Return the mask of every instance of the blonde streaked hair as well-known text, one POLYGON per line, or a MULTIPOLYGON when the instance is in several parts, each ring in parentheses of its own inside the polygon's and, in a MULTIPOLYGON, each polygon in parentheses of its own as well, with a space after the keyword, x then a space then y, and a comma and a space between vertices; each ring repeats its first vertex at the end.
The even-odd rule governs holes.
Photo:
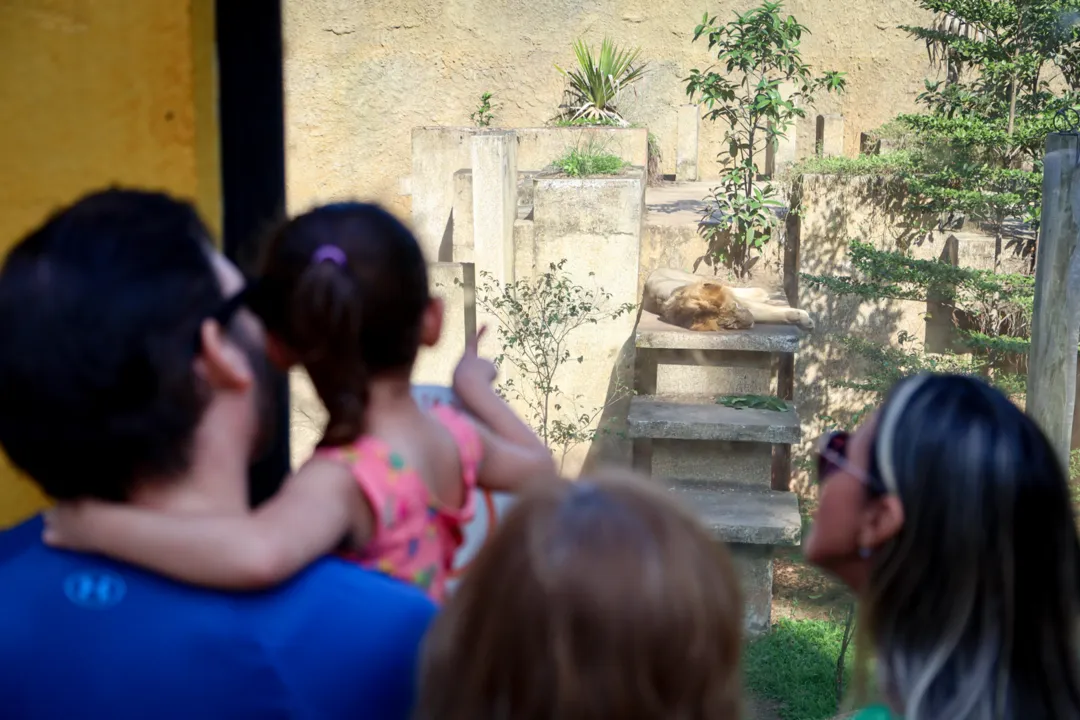
POLYGON ((873 445, 870 471, 903 506, 905 522, 896 536, 874 552, 868 584, 861 596, 861 646, 875 657, 879 690, 910 720, 1028 720, 1080 718, 1080 671, 1077 652, 1077 615, 1080 610, 1080 549, 1067 480, 1052 448, 1036 424, 1001 393, 980 379, 964 376, 925 374, 900 382, 881 410, 873 445))

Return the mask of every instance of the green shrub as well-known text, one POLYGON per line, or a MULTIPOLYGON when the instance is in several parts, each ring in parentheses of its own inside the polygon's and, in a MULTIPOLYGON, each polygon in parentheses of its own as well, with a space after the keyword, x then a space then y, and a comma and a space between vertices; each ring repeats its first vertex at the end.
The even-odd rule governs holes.
POLYGON ((847 177, 860 176, 878 176, 897 175, 910 168, 910 154, 906 151, 898 151, 882 155, 861 155, 855 158, 839 157, 825 157, 813 156, 798 163, 789 170, 790 179, 812 174, 831 175, 847 177))
POLYGON ((622 90, 640 80, 647 64, 636 64, 641 48, 627 50, 619 47, 610 39, 604 38, 599 53, 595 56, 582 38, 575 42, 574 50, 578 65, 577 69, 565 70, 556 65, 556 69, 568 80, 568 101, 563 108, 563 117, 572 121, 585 120, 593 124, 616 124, 624 127, 628 124, 616 105, 622 90))
POLYGON ((564 117, 560 117, 549 123, 556 127, 627 127, 622 122, 608 118, 600 118, 594 119, 583 117, 574 118, 564 117))
POLYGON ((583 177, 599 175, 614 175, 620 173, 628 164, 618 156, 604 151, 588 147, 571 149, 562 157, 554 161, 553 166, 570 177, 583 177))

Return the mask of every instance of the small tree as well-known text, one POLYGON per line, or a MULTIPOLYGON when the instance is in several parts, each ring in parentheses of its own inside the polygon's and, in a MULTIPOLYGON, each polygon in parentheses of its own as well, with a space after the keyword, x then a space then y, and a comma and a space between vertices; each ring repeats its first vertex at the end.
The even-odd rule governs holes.
MULTIPOLYGON (((901 115, 900 120, 916 134, 918 141, 909 183, 913 208, 943 216, 956 213, 990 226, 995 234, 996 263, 1000 261, 1004 222, 1016 217, 1037 226, 1041 199, 1041 170, 1044 138, 1053 127, 1056 112, 1076 105, 1080 35, 1074 22, 1080 3, 1064 0, 918 0, 919 6, 936 14, 936 21, 927 26, 902 26, 909 34, 925 43, 932 60, 946 69, 945 81, 927 81, 918 101, 927 108, 927 113, 901 115), (1063 93, 1050 83, 1057 69, 1065 85, 1063 93)), ((1034 235, 1029 235, 1020 248, 1034 257, 1034 235)))
POLYGON ((811 67, 802 61, 799 46, 802 34, 809 31, 792 16, 781 17, 782 2, 766 2, 723 25, 716 25, 716 18, 706 14, 694 31, 694 41, 707 35, 709 51, 715 52, 720 63, 705 70, 692 69, 687 80, 687 93, 691 99, 699 98, 706 108, 705 118, 726 123, 727 152, 720 156, 724 167, 720 186, 711 191, 703 224, 715 259, 729 263, 739 278, 748 275, 758 252, 769 240, 777 224, 778 188, 770 182, 761 187, 755 183, 761 172, 755 159, 759 152, 786 134, 796 119, 804 117, 817 92, 842 92, 845 86, 844 73, 828 71, 816 76, 811 67), (796 89, 788 98, 781 95, 780 84, 791 81, 796 89))
POLYGON ((492 123, 497 106, 492 103, 493 93, 489 92, 482 93, 476 109, 469 117, 477 127, 489 127, 492 123))
POLYGON ((569 396, 558 385, 560 370, 568 363, 584 363, 584 355, 573 355, 568 346, 569 337, 582 328, 621 317, 636 308, 633 304, 611 305, 611 294, 599 287, 587 288, 572 281, 564 272, 565 260, 550 265, 547 271, 533 278, 500 285, 489 273, 482 273, 477 295, 478 307, 496 319, 502 348, 494 361, 497 366, 513 368, 516 375, 503 381, 498 390, 504 397, 521 402, 532 427, 549 447, 560 451, 560 463, 575 445, 593 440, 598 432, 594 425, 605 410, 628 393, 628 388, 620 386, 606 403, 597 407, 580 408, 581 396, 569 396))

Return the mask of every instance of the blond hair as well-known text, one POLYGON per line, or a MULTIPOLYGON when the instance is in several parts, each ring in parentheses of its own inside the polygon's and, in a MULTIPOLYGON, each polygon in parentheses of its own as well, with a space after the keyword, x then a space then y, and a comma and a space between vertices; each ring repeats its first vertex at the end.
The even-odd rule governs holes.
POLYGON ((662 489, 626 472, 607 471, 569 484, 555 480, 520 500, 479 555, 434 625, 424 648, 417 718, 428 720, 549 720, 657 720, 739 720, 742 604, 729 552, 662 489))

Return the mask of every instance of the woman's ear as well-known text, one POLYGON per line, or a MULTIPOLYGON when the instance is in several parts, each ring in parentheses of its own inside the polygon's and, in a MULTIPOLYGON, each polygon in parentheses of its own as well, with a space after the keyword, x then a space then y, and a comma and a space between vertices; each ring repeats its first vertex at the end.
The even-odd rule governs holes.
POLYGON ((201 351, 196 360, 196 372, 203 376, 212 387, 226 390, 241 391, 250 387, 254 381, 253 372, 246 354, 233 342, 229 340, 216 320, 208 319, 203 321, 200 330, 201 351))
POLYGON ((444 315, 444 304, 441 298, 432 298, 424 311, 421 321, 420 344, 425 347, 434 347, 440 339, 444 315))
POLYGON ((267 357, 272 365, 278 370, 282 372, 286 372, 300 361, 297 355, 283 342, 274 335, 268 333, 266 337, 266 351, 267 357))
POLYGON ((893 494, 887 494, 867 504, 859 534, 859 547, 872 550, 886 543, 898 534, 902 528, 905 520, 904 509, 899 497, 893 494))

